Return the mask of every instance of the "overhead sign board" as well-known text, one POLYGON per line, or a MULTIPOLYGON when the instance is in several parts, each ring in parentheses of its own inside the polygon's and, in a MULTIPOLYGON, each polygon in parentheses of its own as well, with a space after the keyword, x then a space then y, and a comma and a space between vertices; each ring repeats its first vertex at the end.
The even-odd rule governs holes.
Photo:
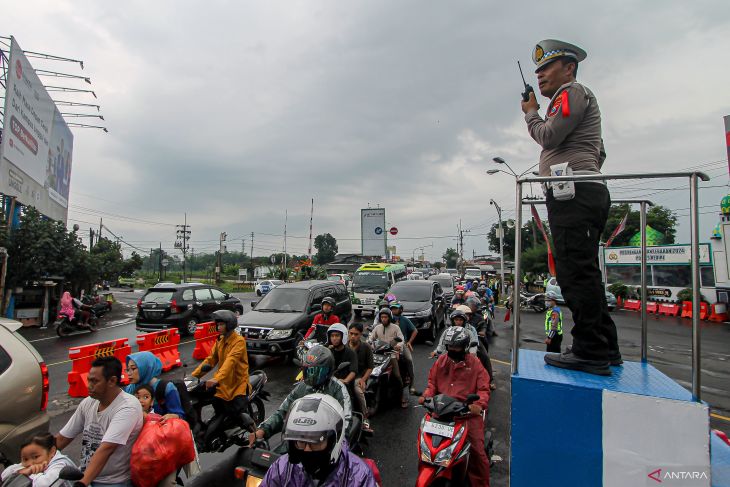
POLYGON ((66 222, 68 207, 73 147, 73 136, 62 116, 15 39, 11 37, 11 42, 6 90, 3 134, 0 146, 0 192, 17 198, 20 203, 36 207, 43 214, 52 219, 66 222))
POLYGON ((372 256, 383 257, 386 255, 387 235, 385 224, 385 209, 381 208, 375 208, 371 209, 361 209, 361 247, 363 256, 372 256))
MULTIPOLYGON (((647 264, 656 265, 677 265, 684 264, 689 265, 691 262, 691 245, 668 245, 664 246, 647 246, 647 264)), ((641 263, 641 247, 610 247, 604 249, 605 265, 632 265, 641 263)), ((707 265, 712 264, 710 248, 710 244, 700 244, 699 248, 700 260, 700 265, 707 265)))

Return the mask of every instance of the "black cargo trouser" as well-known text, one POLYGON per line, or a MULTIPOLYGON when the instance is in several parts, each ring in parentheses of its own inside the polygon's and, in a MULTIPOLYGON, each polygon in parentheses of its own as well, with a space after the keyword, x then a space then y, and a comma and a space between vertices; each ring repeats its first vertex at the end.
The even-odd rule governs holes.
POLYGON ((566 303, 572 312, 574 323, 572 352, 580 358, 604 361, 619 355, 616 327, 608 311, 598 256, 600 236, 605 227, 611 202, 607 187, 601 183, 585 182, 575 184, 576 194, 572 200, 564 201, 556 201, 550 192, 547 198, 548 217, 555 248, 556 276, 566 303))
POLYGON ((550 353, 561 353, 562 338, 563 338, 562 334, 560 335, 556 334, 551 340, 550 344, 547 344, 546 351, 550 353))

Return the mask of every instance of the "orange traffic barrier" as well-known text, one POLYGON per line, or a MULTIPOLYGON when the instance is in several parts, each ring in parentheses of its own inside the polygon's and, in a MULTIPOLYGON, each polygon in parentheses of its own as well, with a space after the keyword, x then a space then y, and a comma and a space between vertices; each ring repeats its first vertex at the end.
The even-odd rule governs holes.
POLYGON ((124 371, 126 358, 131 352, 131 348, 128 344, 128 338, 122 338, 104 342, 69 348, 69 358, 72 362, 72 369, 68 374, 68 381, 69 385, 68 394, 72 397, 86 397, 88 394, 88 375, 92 362, 96 359, 102 357, 113 356, 119 359, 123 364, 121 383, 126 384, 129 382, 124 371))
POLYGON ((197 325, 196 330, 194 334, 195 346, 193 353, 193 358, 197 360, 204 360, 209 354, 213 347, 218 336, 217 328, 215 322, 205 322, 197 325))
POLYGON ((684 301, 682 302, 682 306, 681 317, 684 318, 692 318, 692 302, 690 301, 684 301))
POLYGON ((640 310, 641 306, 641 300, 627 299, 624 304, 624 309, 637 311, 635 310, 640 310))
POLYGON ((680 313, 680 307, 678 304, 660 303, 658 309, 658 314, 662 315, 671 316, 678 316, 680 313))
POLYGON ((728 317, 727 306, 725 303, 717 303, 711 306, 711 312, 709 317, 709 321, 718 322, 723 322, 728 321, 728 317))
POLYGON ((700 305, 700 319, 702 320, 706 320, 709 318, 710 314, 710 308, 709 303, 705 302, 701 302, 700 305))
POLYGON ((657 313, 658 307, 658 303, 654 301, 648 301, 646 304, 646 309, 647 313, 653 313, 653 314, 657 313))
POLYGON ((180 337, 176 328, 173 328, 162 331, 138 335, 136 339, 139 351, 148 351, 152 353, 160 359, 162 363, 162 371, 168 371, 175 367, 182 366, 178 348, 180 341, 180 337))

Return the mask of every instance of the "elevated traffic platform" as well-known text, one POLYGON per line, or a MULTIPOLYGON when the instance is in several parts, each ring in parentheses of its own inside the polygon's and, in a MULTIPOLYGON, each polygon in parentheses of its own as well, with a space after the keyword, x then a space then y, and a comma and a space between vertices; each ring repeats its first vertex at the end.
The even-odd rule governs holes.
POLYGON ((544 362, 544 352, 520 349, 519 354, 519 372, 512 375, 511 430, 511 487, 560 486, 622 487, 656 485, 672 485, 711 486, 709 409, 707 405, 693 400, 692 394, 650 364, 626 361, 622 367, 612 367, 612 376, 604 377, 547 366, 544 362))

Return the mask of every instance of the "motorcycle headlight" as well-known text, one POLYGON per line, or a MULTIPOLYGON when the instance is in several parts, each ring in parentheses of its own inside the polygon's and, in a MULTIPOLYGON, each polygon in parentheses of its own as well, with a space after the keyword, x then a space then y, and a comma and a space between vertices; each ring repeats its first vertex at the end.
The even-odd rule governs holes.
POLYGON ((268 333, 267 338, 268 339, 280 339, 287 338, 292 335, 293 330, 291 329, 286 329, 282 330, 273 330, 268 333))
POLYGON ((465 428, 460 428, 457 434, 453 438, 451 444, 446 448, 437 453, 432 463, 443 467, 447 467, 452 460, 453 454, 456 447, 460 442, 464 432, 465 428))

